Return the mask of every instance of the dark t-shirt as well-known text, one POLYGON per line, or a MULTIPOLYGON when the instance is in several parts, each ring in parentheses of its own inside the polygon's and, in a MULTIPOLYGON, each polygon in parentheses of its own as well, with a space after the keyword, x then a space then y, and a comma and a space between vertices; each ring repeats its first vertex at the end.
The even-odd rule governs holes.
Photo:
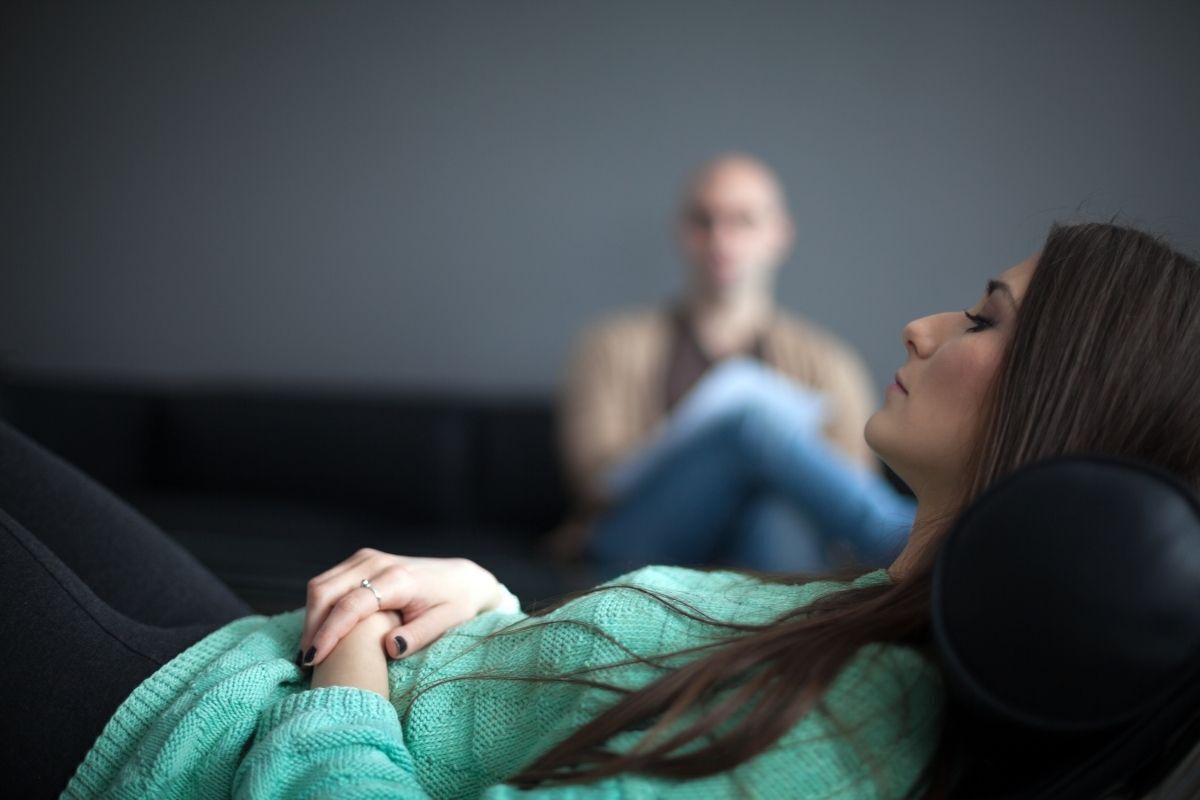
MULTIPOLYGON (((670 414, 707 371, 719 361, 704 350, 689 319, 682 309, 676 308, 671 311, 672 325, 671 341, 669 345, 665 387, 665 409, 670 414)), ((760 332, 754 339, 747 350, 739 354, 761 361, 766 361, 764 336, 760 332)))

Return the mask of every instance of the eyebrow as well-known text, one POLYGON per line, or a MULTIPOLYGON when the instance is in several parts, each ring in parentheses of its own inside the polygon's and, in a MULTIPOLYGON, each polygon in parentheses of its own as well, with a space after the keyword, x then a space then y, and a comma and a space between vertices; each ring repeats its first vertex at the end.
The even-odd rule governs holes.
POLYGON ((1011 304, 1016 308, 1017 304, 1011 289, 1007 283, 995 279, 987 281, 986 294, 989 296, 994 292, 998 290, 1006 294, 1011 304))

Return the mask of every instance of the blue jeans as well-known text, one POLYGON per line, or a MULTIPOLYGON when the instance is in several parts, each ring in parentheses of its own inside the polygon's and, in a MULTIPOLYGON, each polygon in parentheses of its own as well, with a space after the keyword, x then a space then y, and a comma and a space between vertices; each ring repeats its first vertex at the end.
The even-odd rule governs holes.
POLYGON ((648 457, 639 453, 635 469, 618 468, 614 483, 619 492, 615 504, 598 522, 586 554, 604 572, 613 574, 648 563, 725 564, 777 572, 819 572, 829 569, 839 557, 867 566, 889 565, 906 543, 915 511, 915 500, 897 492, 883 478, 849 462, 820 435, 821 413, 810 395, 759 364, 742 362, 714 369, 695 389, 705 407, 700 419, 681 408, 688 429, 681 436, 668 428, 648 457), (737 383, 727 402, 712 402, 706 384, 737 383))

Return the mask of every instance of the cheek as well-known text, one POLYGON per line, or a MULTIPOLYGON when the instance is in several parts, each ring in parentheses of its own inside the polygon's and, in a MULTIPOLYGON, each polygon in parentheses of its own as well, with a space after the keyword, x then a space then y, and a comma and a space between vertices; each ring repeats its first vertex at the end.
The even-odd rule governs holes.
POLYGON ((869 445, 911 486, 928 486, 931 482, 958 474, 976 433, 981 406, 989 391, 999 363, 1001 352, 996 342, 965 342, 941 350, 929 361, 909 397, 886 400, 884 409, 869 420, 865 433, 869 445))
POLYGON ((914 405, 913 409, 920 417, 915 426, 926 432, 930 446, 935 452, 934 460, 953 467, 974 444, 978 431, 982 406, 989 391, 999 363, 1000 353, 998 349, 981 346, 974 346, 945 354, 946 358, 936 365, 931 364, 926 391, 928 406, 914 405))
POLYGON ((929 377, 941 405, 958 410, 964 416, 976 413, 989 388, 998 364, 999 352, 993 348, 981 347, 965 347, 946 353, 946 357, 939 363, 931 365, 929 377))
POLYGON ((751 245, 756 252, 765 253, 774 253, 781 247, 782 240, 777 231, 769 228, 753 231, 751 235, 747 237, 751 241, 751 245))

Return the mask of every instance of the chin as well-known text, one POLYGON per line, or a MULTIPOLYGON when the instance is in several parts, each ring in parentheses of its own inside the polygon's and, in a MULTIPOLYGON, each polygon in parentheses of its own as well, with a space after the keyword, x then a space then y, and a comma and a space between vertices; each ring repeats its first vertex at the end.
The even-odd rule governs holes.
POLYGON ((736 275, 716 275, 710 274, 706 276, 706 286, 708 293, 712 296, 722 298, 728 297, 736 294, 740 284, 736 275))
POLYGON ((869 448, 878 456, 886 462, 887 457, 884 451, 885 448, 881 448, 880 435, 879 427, 883 424, 881 417, 885 409, 881 408, 873 413, 868 419, 864 428, 864 438, 869 448))
POLYGON ((895 441, 895 437, 889 436, 888 426, 886 416, 886 408, 881 408, 871 415, 864 428, 864 438, 868 446, 888 468, 907 483, 901 450, 895 441))

